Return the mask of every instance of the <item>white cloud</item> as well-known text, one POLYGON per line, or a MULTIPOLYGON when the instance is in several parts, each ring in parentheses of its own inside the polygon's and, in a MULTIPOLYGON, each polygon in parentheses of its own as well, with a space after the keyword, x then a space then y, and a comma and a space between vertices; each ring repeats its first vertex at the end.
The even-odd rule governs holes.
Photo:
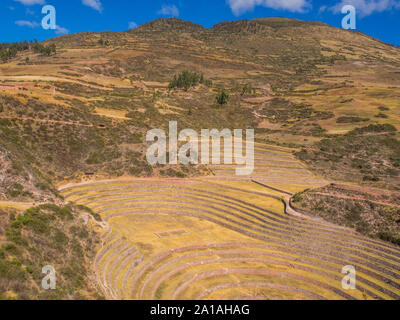
POLYGON ((61 27, 57 25, 56 28, 56 29, 55 33, 58 34, 68 34, 69 32, 69 30, 65 28, 61 27))
POLYGON ((329 9, 335 13, 340 13, 343 6, 348 5, 352 5, 356 8, 357 14, 361 17, 365 17, 377 12, 382 12, 394 9, 400 8, 400 1, 394 0, 340 0, 342 1, 329 9))
POLYGON ((136 29, 138 26, 136 22, 129 22, 129 29, 136 29))
POLYGON ((15 21, 15 24, 19 26, 26 27, 34 28, 39 27, 39 23, 32 21, 23 20, 22 20, 15 21))
POLYGON ((82 4, 83 4, 90 7, 99 12, 102 12, 103 10, 102 4, 100 0, 82 0, 82 4))
POLYGON ((158 14, 166 16, 178 17, 179 15, 179 9, 174 5, 163 5, 162 8, 156 13, 158 14))
POLYGON ((319 8, 319 13, 322 13, 328 10, 328 6, 324 5, 319 8))
POLYGON ((234 14, 238 16, 248 11, 253 10, 257 6, 263 6, 269 8, 277 10, 284 10, 292 12, 305 12, 311 8, 311 0, 226 0, 234 14))
POLYGON ((43 0, 15 0, 13 1, 19 2, 25 5, 30 6, 38 4, 42 5, 46 2, 43 0))

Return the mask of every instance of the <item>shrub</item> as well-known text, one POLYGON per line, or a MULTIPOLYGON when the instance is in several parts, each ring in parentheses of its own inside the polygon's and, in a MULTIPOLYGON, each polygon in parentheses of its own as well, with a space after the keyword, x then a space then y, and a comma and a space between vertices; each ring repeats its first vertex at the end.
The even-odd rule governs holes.
POLYGON ((389 116, 381 112, 379 113, 374 117, 378 118, 382 118, 385 119, 389 118, 389 116))
POLYGON ((343 116, 345 117, 339 117, 336 122, 339 123, 351 123, 366 122, 370 120, 371 119, 365 118, 348 116, 343 116))
POLYGON ((54 239, 57 244, 63 246, 67 244, 69 240, 67 236, 62 232, 60 230, 56 230, 55 232, 54 239))
POLYGON ((348 135, 358 134, 371 133, 391 132, 396 132, 397 130, 393 125, 389 124, 380 124, 374 125, 372 124, 366 127, 356 129, 348 133, 348 135))
POLYGON ((380 180, 377 176, 372 176, 368 175, 363 177, 363 181, 367 181, 376 182, 380 180))
POLYGON ((397 245, 400 245, 400 238, 397 236, 389 232, 380 232, 378 236, 381 240, 386 241, 393 243, 397 245))

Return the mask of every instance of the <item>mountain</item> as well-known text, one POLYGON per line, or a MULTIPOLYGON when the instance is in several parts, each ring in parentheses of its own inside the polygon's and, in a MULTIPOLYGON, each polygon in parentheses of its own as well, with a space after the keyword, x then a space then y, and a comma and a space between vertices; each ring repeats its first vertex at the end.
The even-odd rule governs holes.
MULTIPOLYGON (((328 196, 338 196, 337 189, 324 186, 333 183, 340 185, 340 201, 352 201, 347 210, 354 208, 354 191, 344 187, 361 188, 363 197, 356 201, 366 201, 366 194, 384 190, 391 197, 398 197, 400 189, 399 135, 400 123, 400 49, 359 32, 338 29, 320 22, 278 18, 267 18, 222 22, 209 29, 194 23, 172 18, 153 21, 132 30, 121 32, 87 32, 60 36, 41 43, 44 47, 54 45, 57 53, 48 55, 35 51, 32 45, 0 65, 0 204, 9 209, 20 203, 35 205, 52 204, 63 206, 76 199, 60 191, 64 185, 110 179, 140 178, 193 181, 197 178, 217 178, 223 169, 202 165, 168 165, 150 166, 145 157, 149 144, 145 140, 148 130, 156 128, 168 130, 168 121, 177 121, 180 129, 255 128, 256 142, 274 150, 265 160, 266 164, 246 181, 255 180, 274 189, 283 200, 289 194, 299 193, 297 199, 303 209, 326 218, 326 211, 316 210, 326 204, 335 208, 348 208, 341 202, 332 201, 328 196), (215 98, 223 90, 229 94, 228 104, 218 105, 215 98), (175 80, 181 74, 184 84, 181 89, 175 80), (193 76, 193 84, 186 77, 189 73, 193 76), (279 172, 281 181, 274 179, 279 172)), ((397 244, 400 236, 397 226, 380 231, 374 220, 357 232, 397 244)), ((357 229, 351 221, 335 216, 334 223, 357 229)), ((241 182, 220 178, 231 188, 238 188, 241 182)), ((393 209, 393 217, 385 221, 385 226, 396 220, 397 209, 393 209)), ((357 220, 371 215, 371 209, 362 204, 368 215, 359 214, 357 220)), ((151 251, 146 243, 139 243, 145 255, 151 251)), ((5 232, 0 232, 0 244, 7 241, 7 236, 5 232)), ((382 200, 380 206, 389 205, 382 200)))

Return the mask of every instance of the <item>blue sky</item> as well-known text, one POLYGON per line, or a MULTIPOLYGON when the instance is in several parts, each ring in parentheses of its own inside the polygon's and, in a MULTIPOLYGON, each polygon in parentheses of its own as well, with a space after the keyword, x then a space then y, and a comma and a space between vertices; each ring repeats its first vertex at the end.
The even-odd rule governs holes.
POLYGON ((28 40, 35 38, 41 41, 61 34, 88 31, 100 32, 105 30, 116 31, 122 31, 161 17, 167 17, 176 16, 182 19, 199 23, 206 27, 211 27, 215 24, 225 20, 248 19, 259 17, 280 16, 305 20, 318 20, 336 27, 341 27, 342 16, 340 9, 343 5, 353 4, 357 11, 357 30, 363 32, 387 42, 400 45, 400 0, 150 0, 5 0, 1 0, 0 7, 0 42, 10 42, 28 40), (57 30, 44 30, 41 26, 41 21, 44 16, 41 12, 44 4, 53 5, 56 9, 57 30))

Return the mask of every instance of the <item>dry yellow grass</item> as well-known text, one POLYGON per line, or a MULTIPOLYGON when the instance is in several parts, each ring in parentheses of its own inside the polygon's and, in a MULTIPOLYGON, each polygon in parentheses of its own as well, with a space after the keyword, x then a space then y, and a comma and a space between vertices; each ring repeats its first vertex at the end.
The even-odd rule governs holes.
POLYGON ((97 114, 114 119, 119 120, 128 120, 130 119, 126 117, 126 113, 128 112, 122 110, 108 109, 96 107, 98 108, 95 109, 97 114))

